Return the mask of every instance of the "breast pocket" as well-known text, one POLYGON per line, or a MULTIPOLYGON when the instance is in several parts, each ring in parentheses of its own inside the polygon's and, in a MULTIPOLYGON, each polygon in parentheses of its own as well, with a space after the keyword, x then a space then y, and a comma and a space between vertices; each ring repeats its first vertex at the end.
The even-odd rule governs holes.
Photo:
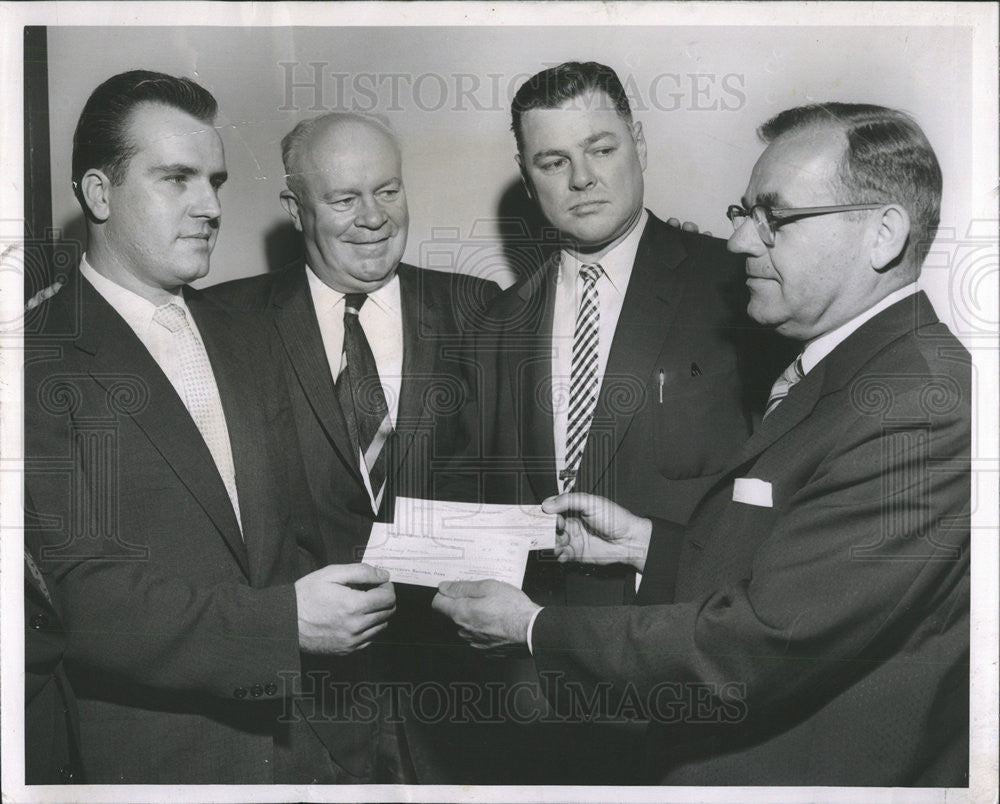
POLYGON ((675 479, 689 478, 712 474, 722 470, 729 459, 750 434, 750 418, 744 408, 739 374, 734 360, 712 371, 703 371, 697 363, 663 372, 662 378, 657 370, 652 379, 653 434, 657 468, 664 477, 675 479))

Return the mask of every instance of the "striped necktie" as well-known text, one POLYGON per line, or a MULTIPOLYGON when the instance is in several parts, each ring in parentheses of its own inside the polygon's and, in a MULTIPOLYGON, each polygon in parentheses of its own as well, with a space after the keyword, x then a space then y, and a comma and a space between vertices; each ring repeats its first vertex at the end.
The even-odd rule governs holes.
POLYGON ((226 420, 214 375, 205 347, 195 334, 188 320, 185 309, 176 303, 171 302, 156 309, 153 320, 170 331, 182 363, 182 380, 184 392, 184 403, 208 447, 232 504, 238 522, 242 532, 242 524, 236 485, 234 463, 226 420))
POLYGON ((599 264, 587 264, 580 267, 579 278, 582 283, 582 291, 575 326, 571 365, 570 404, 568 419, 565 468, 560 474, 561 493, 574 489, 578 471, 597 401, 599 384, 598 369, 599 323, 600 319, 598 291, 595 284, 604 271, 599 264))
POLYGON ((792 387, 805 377, 802 364, 802 355, 800 354, 785 370, 773 384, 765 410, 763 418, 767 417, 789 393, 792 387))
POLYGON ((387 467, 386 445, 393 432, 392 424, 374 356, 359 318, 360 311, 367 299, 366 293, 345 294, 344 334, 341 370, 336 383, 337 396, 346 419, 351 438, 360 460, 360 469, 368 475, 373 510, 377 513, 385 486, 387 467))

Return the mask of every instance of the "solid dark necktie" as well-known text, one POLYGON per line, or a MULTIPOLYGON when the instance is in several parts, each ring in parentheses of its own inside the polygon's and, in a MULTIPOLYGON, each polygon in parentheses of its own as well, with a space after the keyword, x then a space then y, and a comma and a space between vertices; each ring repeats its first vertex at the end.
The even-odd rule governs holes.
POLYGON ((367 294, 346 294, 345 301, 343 350, 341 368, 336 385, 336 390, 360 463, 360 469, 368 473, 373 499, 373 508, 377 508, 386 479, 386 444, 392 433, 392 424, 373 353, 359 319, 360 310, 367 300, 367 294))

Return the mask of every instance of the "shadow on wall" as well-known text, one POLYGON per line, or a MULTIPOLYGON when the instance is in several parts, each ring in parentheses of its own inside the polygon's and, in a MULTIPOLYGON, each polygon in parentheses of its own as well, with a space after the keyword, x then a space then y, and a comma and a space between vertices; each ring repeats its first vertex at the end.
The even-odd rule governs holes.
POLYGON ((264 234, 264 247, 267 267, 267 271, 276 271, 303 256, 301 236, 289 219, 272 225, 264 234))
POLYGON ((512 180, 502 194, 498 205, 497 222, 503 257, 518 281, 542 263, 559 248, 558 232, 548 224, 541 214, 536 203, 528 197, 521 180, 512 180))

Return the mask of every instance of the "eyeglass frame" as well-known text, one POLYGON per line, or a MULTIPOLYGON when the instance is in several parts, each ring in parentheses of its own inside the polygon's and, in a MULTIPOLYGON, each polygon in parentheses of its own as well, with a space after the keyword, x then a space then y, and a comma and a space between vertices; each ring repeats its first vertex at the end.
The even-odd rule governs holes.
POLYGON ((726 214, 736 231, 742 225, 733 218, 739 217, 745 220, 752 220, 759 237, 764 244, 769 247, 775 245, 775 235, 778 227, 796 219, 839 212, 880 209, 888 204, 883 203, 835 205, 795 208, 771 208, 764 204, 755 204, 748 210, 741 205, 735 204, 728 206, 726 214), (759 220, 753 212, 758 209, 763 210, 764 220, 759 220))

